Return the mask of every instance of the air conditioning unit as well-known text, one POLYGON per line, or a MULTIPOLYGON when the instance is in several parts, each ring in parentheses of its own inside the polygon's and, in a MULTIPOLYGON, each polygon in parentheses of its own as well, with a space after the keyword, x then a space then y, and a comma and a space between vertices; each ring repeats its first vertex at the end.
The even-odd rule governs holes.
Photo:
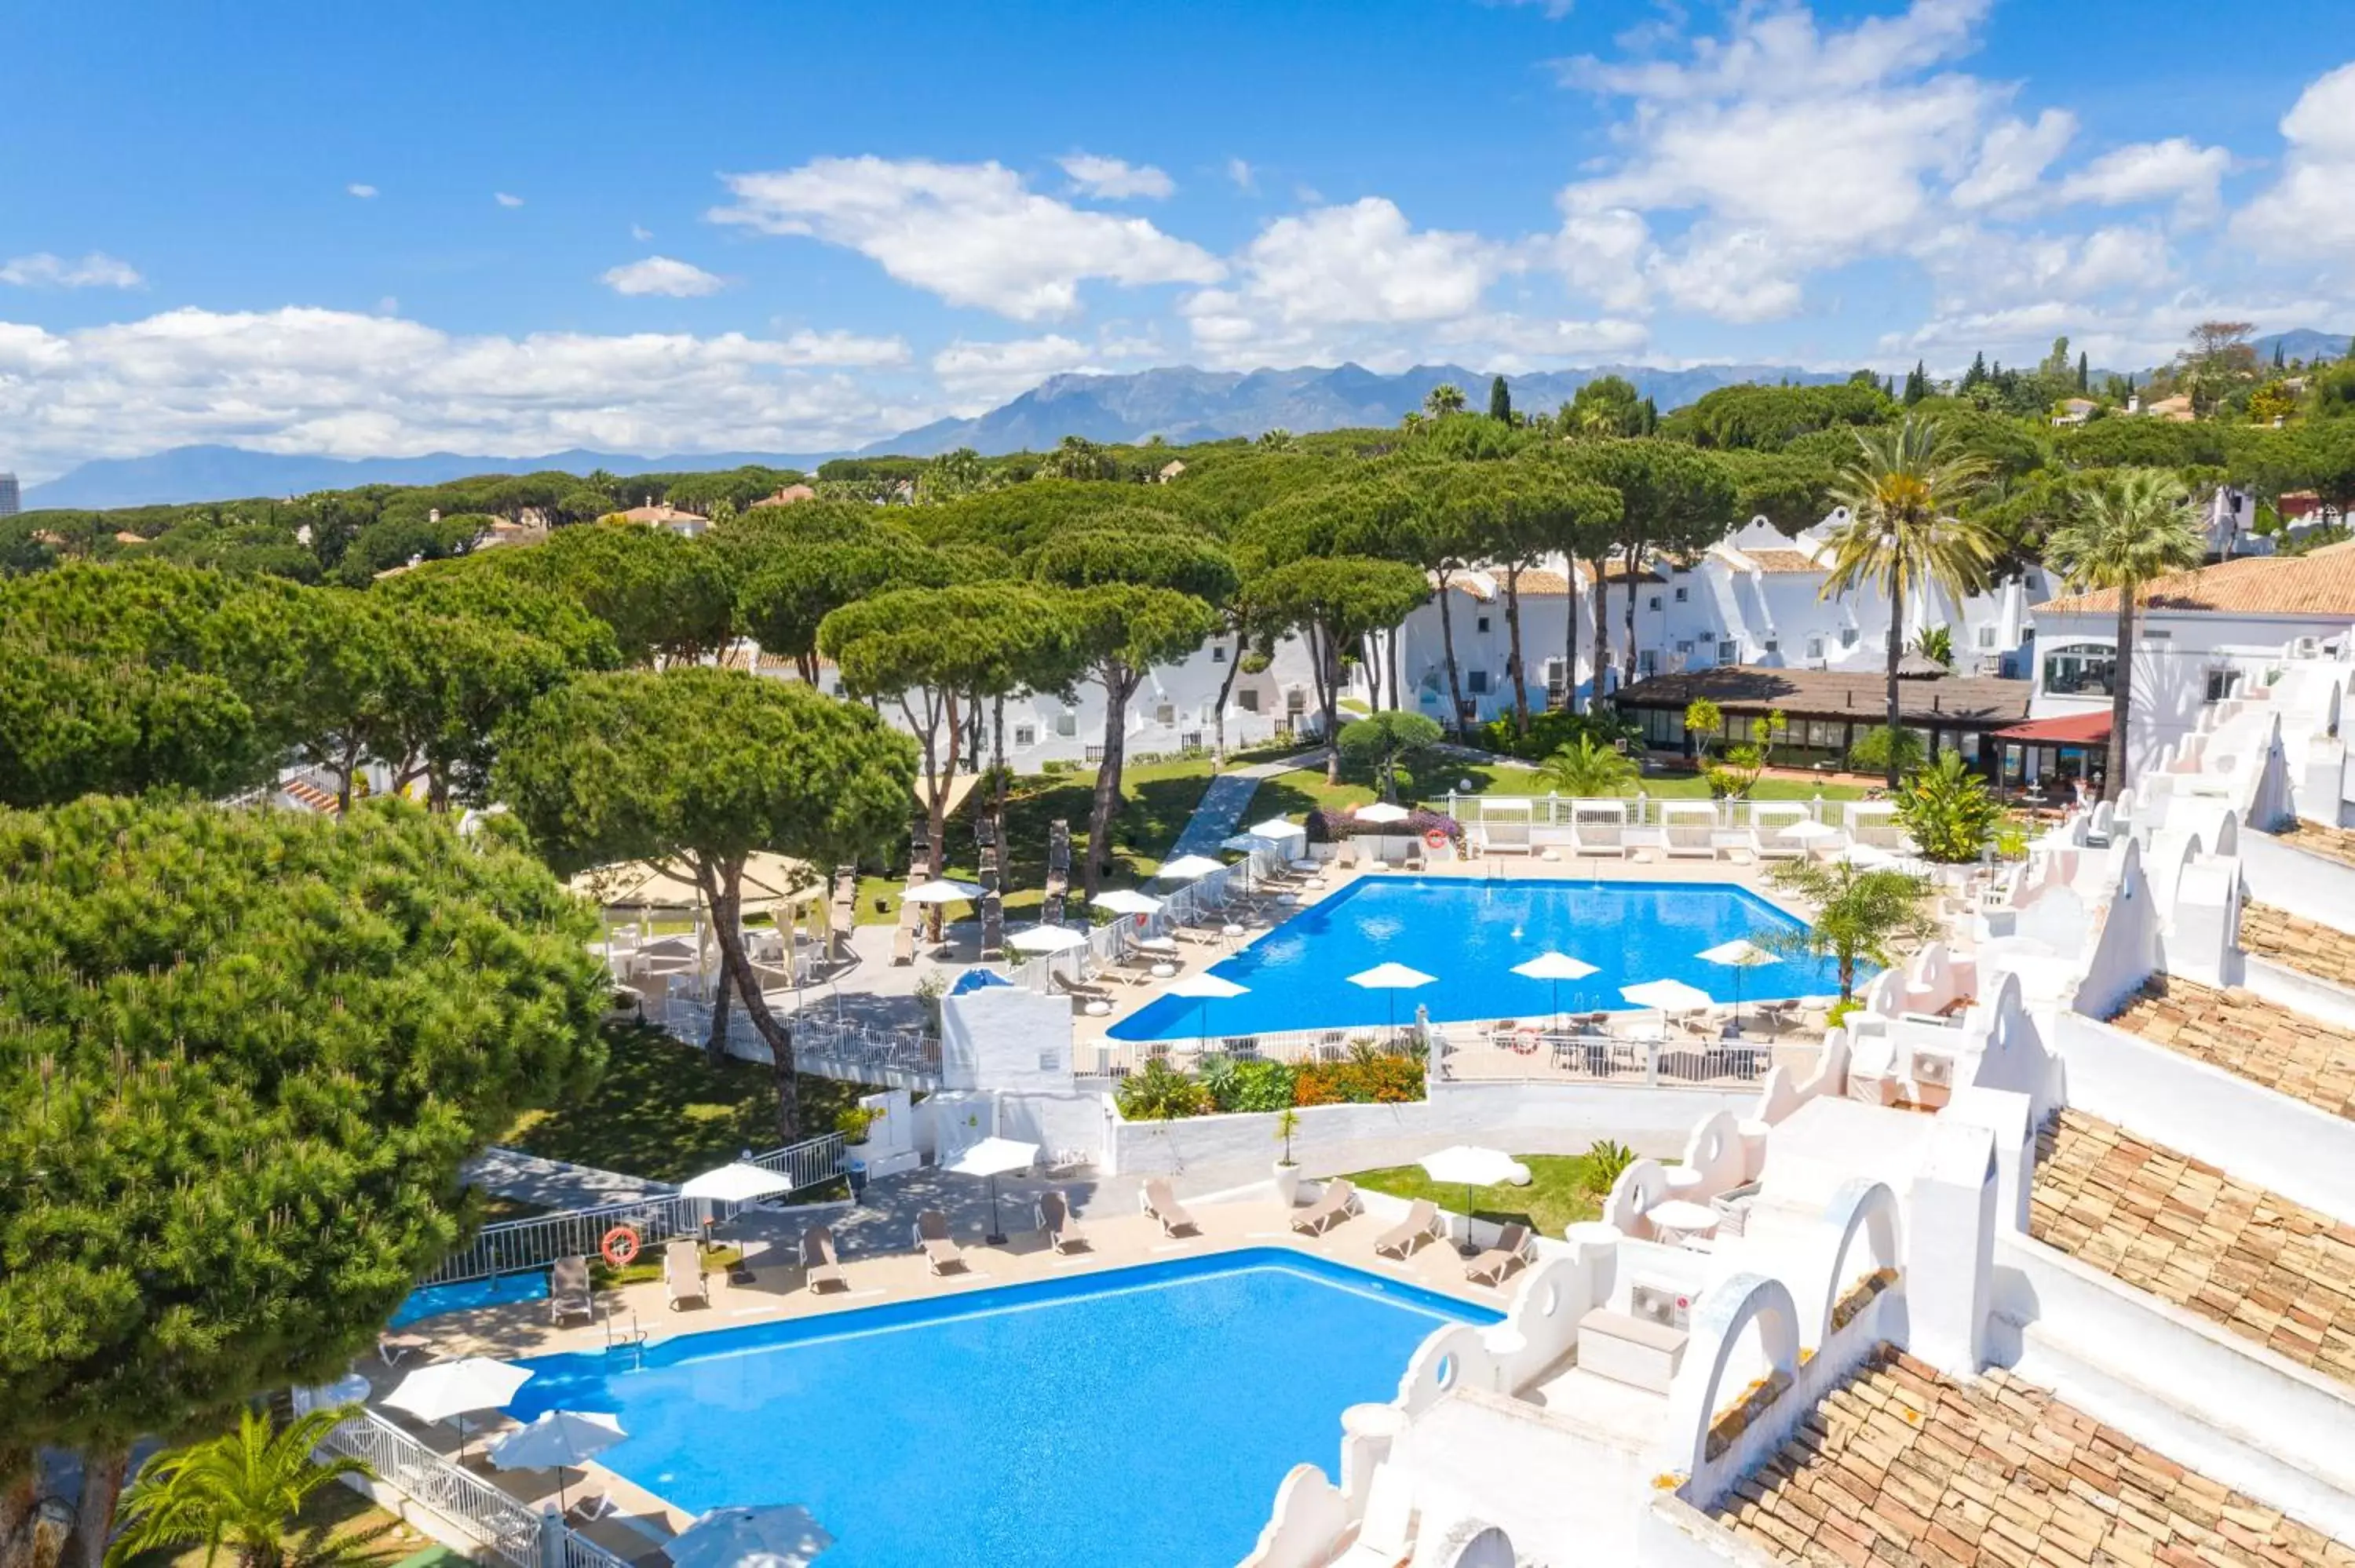
POLYGON ((1951 1056, 1917 1053, 1913 1057, 1913 1078, 1918 1086, 1951 1087, 1955 1062, 1951 1056))
POLYGON ((2313 636, 2306 636, 2296 639, 2293 646, 2295 655, 2303 658, 2316 657, 2320 650, 2319 639, 2313 636))
POLYGON ((1674 1286, 1636 1283, 1631 1285, 1630 1311, 1632 1316, 1666 1327, 1678 1330, 1687 1330, 1691 1303, 1689 1294, 1674 1286))

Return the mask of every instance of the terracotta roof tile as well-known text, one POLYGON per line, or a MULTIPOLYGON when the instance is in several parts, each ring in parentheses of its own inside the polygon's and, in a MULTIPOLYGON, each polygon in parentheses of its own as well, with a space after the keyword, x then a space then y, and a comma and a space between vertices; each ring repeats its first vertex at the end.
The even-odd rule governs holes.
POLYGON ((1529 568, 1519 575, 1517 592, 1522 597, 1561 597, 1569 592, 1569 581, 1560 573, 1546 568, 1529 568))
POLYGON ((1761 571, 1769 574, 1789 574, 1822 572, 1826 567, 1801 551, 1778 549, 1743 549, 1740 553, 1761 571))
MULTIPOLYGON (((2174 977, 2156 977, 2110 1022, 2157 1045, 2195 1058, 2342 1118, 2355 1118, 2355 1036, 2240 990, 2217 991, 2174 977)), ((2260 916, 2303 925, 2293 918, 2252 904, 2244 910, 2242 935, 2250 950, 2296 962, 2295 956, 2272 946, 2279 927, 2260 916)), ((2339 938, 2341 955, 2355 949, 2355 938, 2339 938)))
MULTIPOLYGON (((2304 557, 2247 556, 2160 577, 2147 586, 2141 601, 2146 609, 2177 609, 2239 614, 2343 616, 2355 622, 2355 552, 2318 551, 2304 557)), ((2118 605, 2115 589, 2104 589, 2055 599, 2035 607, 2039 613, 2115 615, 2118 605)))

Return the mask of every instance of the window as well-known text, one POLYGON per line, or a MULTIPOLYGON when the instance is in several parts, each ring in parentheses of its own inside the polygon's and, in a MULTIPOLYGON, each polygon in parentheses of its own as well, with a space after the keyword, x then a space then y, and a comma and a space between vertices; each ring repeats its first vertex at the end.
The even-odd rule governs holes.
POLYGON ((1647 649, 1638 652, 1638 678, 1649 678, 1657 673, 1657 655, 1656 651, 1647 649))
POLYGON ((1287 715, 1296 717, 1305 713, 1306 705, 1306 692, 1302 688, 1295 686, 1285 691, 1285 704, 1287 715))
POLYGON ((1226 662, 1228 658, 1228 651, 1223 643, 1214 643, 1212 647, 1212 655, 1213 662, 1220 663, 1226 662))
POLYGON ((1808 720, 1805 722, 1802 743, 1811 748, 1832 751, 1846 750, 1846 721, 1808 720))
POLYGON ((1674 589, 1674 601, 1679 603, 1689 602, 1689 590, 1687 587, 1679 586, 1674 589))
POLYGON ((1718 644, 1717 662, 1730 664, 1737 662, 1739 655, 1738 644, 1733 640, 1721 640, 1718 644))
POLYGON ((2044 657, 2042 689, 2049 694, 2109 696, 2115 694, 2115 650, 2108 643, 2079 643, 2055 648, 2044 657))
POLYGON ((1491 617, 1485 615, 1476 617, 1476 631, 1480 633, 1488 633, 1491 629, 1491 617))
POLYGON ((1235 694, 1237 705, 1242 712, 1256 715, 1261 711, 1261 694, 1256 688, 1241 688, 1235 694))
POLYGON ((1810 635, 1806 641, 1806 657, 1810 660, 1818 660, 1825 657, 1826 645, 1823 638, 1819 635, 1810 635))
POLYGON ((1997 645, 1997 636, 1998 629, 1992 625, 1983 625, 1977 630, 1977 646, 1982 650, 1993 650, 1997 645))
POLYGON ((1955 746, 1966 765, 1976 767, 1980 763, 1982 737, 1978 732, 1966 730, 1954 736, 1955 746))
POLYGON ((1068 737, 1076 736, 1078 717, 1076 710, 1066 708, 1056 717, 1056 732, 1059 736, 1068 737))
POLYGON ((1561 693, 1565 683, 1563 661, 1557 659, 1547 659, 1543 664, 1544 683, 1550 695, 1558 697, 1561 693))
POLYGON ((1103 759, 1105 748, 1101 745, 1089 745, 1084 749, 1084 761, 1091 764, 1100 764, 1103 759))
POLYGON ((1155 710, 1155 724, 1164 726, 1174 726, 1177 721, 1177 711, 1175 704, 1166 702, 1156 705, 1155 710))
POLYGON ((1466 672, 1466 689, 1475 695, 1483 695, 1487 694, 1489 689, 1488 673, 1485 670, 1476 669, 1466 672))
POLYGON ((1018 725, 1014 727, 1012 744, 1016 749, 1028 749, 1037 745, 1037 732, 1035 725, 1018 725))
POLYGON ((1647 609, 1657 612, 1662 609, 1662 599, 1660 595, 1657 594, 1647 595, 1647 609))
POLYGON ((2227 700, 2232 694, 2238 679, 2238 672, 2230 666, 2209 669, 2206 674, 2205 703, 2212 705, 2227 700))
POLYGON ((1852 627, 1844 627, 1839 633, 1840 644, 1843 649, 1852 649, 1857 643, 1859 637, 1858 630, 1852 627))
POLYGON ((1779 655, 1779 639, 1774 637, 1769 637, 1764 640, 1763 648, 1766 655, 1779 655))

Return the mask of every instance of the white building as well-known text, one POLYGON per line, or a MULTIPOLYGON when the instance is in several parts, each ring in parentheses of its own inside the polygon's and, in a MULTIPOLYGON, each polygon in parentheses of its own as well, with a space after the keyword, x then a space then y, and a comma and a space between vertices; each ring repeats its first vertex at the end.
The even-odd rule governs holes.
MULTIPOLYGON (((2343 645, 2355 623, 2355 545, 2339 545, 2301 557, 2246 556, 2162 578, 2148 586, 2137 616, 2129 679, 2129 777, 2137 776, 2196 727, 2204 711, 2238 694, 2253 680, 2280 666, 2285 646, 2343 645)), ((2030 718, 2044 733, 2020 738, 2013 775, 2032 778, 2074 773, 2102 758, 2086 755, 2091 747, 2105 747, 2117 662, 2115 592, 2105 590, 2049 599, 2033 609, 2036 654, 2030 718)))
MULTIPOLYGON (((1636 577, 1635 652, 1637 678, 1732 664, 1842 671, 1880 671, 1885 663, 1889 612, 1887 599, 1872 589, 1825 599, 1827 539, 1847 518, 1838 511, 1795 538, 1760 518, 1690 560, 1654 556, 1636 577)), ((1568 685, 1588 697, 1595 691, 1594 566, 1581 560, 1574 599, 1559 556, 1521 574, 1518 596, 1531 706, 1560 706, 1568 685), (1577 615, 1577 669, 1565 673, 1565 617, 1574 604, 1577 615)), ((1935 626, 1951 631, 1956 673, 1998 675, 2021 673, 2030 604, 2045 590, 2041 568, 1957 603, 1941 592, 1904 607, 1907 641, 1935 626)), ((1513 711, 1509 638, 1501 571, 1485 567, 1452 575, 1447 611, 1467 722, 1483 722, 1513 711)), ((1397 672, 1410 708, 1445 720, 1449 699, 1441 611, 1436 596, 1394 632, 1397 672)), ((1626 571, 1614 563, 1607 584, 1608 667, 1601 690, 1616 690, 1627 649, 1626 571)), ((1379 639, 1373 659, 1359 671, 1359 695, 1375 700, 1366 680, 1379 663, 1387 696, 1392 648, 1379 639)))

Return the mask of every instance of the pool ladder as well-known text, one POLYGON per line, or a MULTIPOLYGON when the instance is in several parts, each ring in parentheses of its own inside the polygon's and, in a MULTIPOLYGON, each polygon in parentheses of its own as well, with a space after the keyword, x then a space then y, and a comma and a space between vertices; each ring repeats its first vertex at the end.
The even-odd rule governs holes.
POLYGON ((617 1351, 626 1349, 632 1358, 632 1370, 642 1370, 644 1351, 647 1339, 647 1333, 640 1325, 634 1310, 630 1317, 630 1325, 626 1331, 618 1329, 610 1311, 604 1320, 607 1359, 611 1361, 617 1351))

